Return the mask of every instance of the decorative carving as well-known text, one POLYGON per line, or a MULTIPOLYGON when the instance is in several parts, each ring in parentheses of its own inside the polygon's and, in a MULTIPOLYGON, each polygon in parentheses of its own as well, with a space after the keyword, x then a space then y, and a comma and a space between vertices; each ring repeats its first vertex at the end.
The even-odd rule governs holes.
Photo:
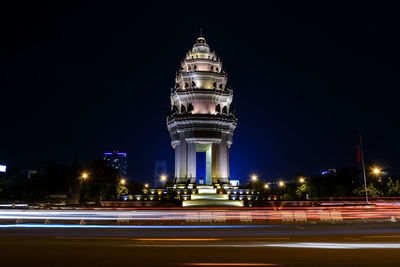
POLYGON ((194 107, 193 106, 191 103, 189 103, 188 108, 188 113, 190 113, 194 111, 194 107))
POLYGON ((220 104, 218 104, 215 109, 216 112, 219 113, 221 112, 220 104))

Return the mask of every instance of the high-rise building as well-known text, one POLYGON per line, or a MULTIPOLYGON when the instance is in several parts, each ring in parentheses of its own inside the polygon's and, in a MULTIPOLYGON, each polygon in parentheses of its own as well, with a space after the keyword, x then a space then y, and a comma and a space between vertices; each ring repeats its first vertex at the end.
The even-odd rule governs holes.
POLYGON ((175 184, 225 184, 229 185, 229 149, 232 143, 233 133, 237 123, 237 114, 231 105, 233 97, 233 91, 227 84, 227 75, 222 68, 222 63, 215 53, 211 51, 204 37, 200 36, 182 61, 180 69, 176 74, 175 85, 171 90, 171 110, 167 118, 167 124, 171 139, 171 144, 175 151, 175 184))
POLYGON ((122 177, 127 177, 127 153, 120 152, 116 150, 112 151, 114 152, 108 152, 104 153, 104 160, 106 160, 109 166, 113 167, 115 169, 119 169, 121 178, 122 177))

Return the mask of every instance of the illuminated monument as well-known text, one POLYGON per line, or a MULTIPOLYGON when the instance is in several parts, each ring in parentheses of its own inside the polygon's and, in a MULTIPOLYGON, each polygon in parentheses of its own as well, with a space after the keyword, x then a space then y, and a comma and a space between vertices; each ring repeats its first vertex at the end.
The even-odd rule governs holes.
POLYGON ((237 123, 237 115, 231 105, 234 92, 227 85, 227 75, 222 68, 222 63, 215 53, 211 51, 205 39, 201 35, 181 63, 180 70, 176 73, 175 86, 171 90, 171 110, 167 118, 167 125, 170 133, 172 146, 175 150, 175 170, 174 185, 184 184, 188 185, 205 184, 210 190, 212 185, 220 185, 224 187, 229 187, 229 149, 232 143, 233 133, 237 123), (205 169, 205 177, 199 177, 199 169, 205 169), (205 158, 204 166, 199 165, 199 157, 205 158))

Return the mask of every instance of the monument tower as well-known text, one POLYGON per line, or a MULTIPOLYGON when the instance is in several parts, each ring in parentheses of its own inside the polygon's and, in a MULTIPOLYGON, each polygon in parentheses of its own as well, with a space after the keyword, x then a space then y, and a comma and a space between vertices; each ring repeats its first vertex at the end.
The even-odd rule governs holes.
POLYGON ((222 68, 222 63, 215 53, 211 51, 204 37, 200 35, 181 63, 181 68, 176 72, 175 84, 171 91, 171 109, 167 117, 167 124, 171 139, 171 144, 175 151, 175 171, 174 184, 181 184, 229 184, 229 149, 232 144, 233 133, 237 123, 237 114, 231 105, 233 96, 233 92, 227 84, 227 75, 222 68), (199 179, 199 169, 205 169, 205 179, 199 179), (199 162, 199 158, 205 158, 205 162, 199 162))

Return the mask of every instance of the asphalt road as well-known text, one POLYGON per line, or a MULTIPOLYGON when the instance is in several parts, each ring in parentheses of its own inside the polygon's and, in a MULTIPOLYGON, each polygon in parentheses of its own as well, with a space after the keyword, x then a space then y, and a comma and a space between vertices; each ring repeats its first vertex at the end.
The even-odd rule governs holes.
POLYGON ((128 229, 90 228, 58 228, 26 228, 0 227, 0 266, 336 266, 340 265, 355 266, 400 266, 400 223, 382 223, 380 224, 352 224, 286 225, 237 228, 183 228, 132 228, 128 229))

